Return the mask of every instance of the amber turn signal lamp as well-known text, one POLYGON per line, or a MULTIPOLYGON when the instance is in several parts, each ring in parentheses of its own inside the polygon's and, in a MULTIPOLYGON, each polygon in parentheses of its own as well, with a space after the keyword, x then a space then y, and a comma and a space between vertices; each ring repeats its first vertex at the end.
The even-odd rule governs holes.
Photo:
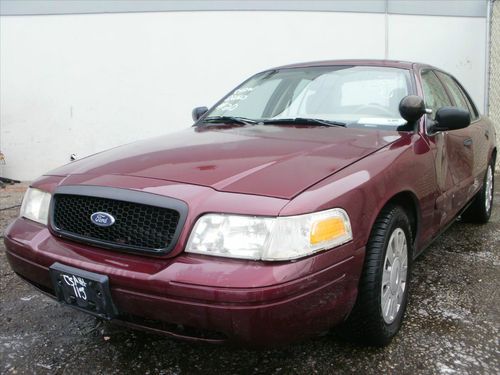
POLYGON ((346 230, 344 222, 340 217, 331 218, 313 223, 310 235, 310 244, 316 244, 334 239, 341 236, 346 235, 346 230))

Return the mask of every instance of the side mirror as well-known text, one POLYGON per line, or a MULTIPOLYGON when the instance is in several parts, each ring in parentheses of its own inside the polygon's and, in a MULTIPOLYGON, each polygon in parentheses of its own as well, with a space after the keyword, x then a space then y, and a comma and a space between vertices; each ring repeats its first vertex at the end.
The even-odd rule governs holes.
POLYGON ((196 121, 204 114, 208 111, 208 108, 204 106, 200 107, 197 107, 192 110, 192 118, 195 122, 196 121))
POLYGON ((412 125, 422 117, 426 112, 425 104, 423 99, 421 97, 413 95, 408 95, 403 98, 400 102, 399 107, 399 111, 403 119, 405 119, 408 123, 412 125))
POLYGON ((434 125, 432 127, 432 131, 444 131, 461 129, 467 127, 470 123, 470 115, 468 111, 454 107, 442 107, 436 112, 435 121, 434 125))

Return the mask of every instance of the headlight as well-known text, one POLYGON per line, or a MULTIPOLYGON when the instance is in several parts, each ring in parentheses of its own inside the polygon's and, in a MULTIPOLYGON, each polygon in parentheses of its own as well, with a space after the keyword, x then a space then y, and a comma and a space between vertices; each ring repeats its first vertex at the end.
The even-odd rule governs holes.
POLYGON ((25 194, 21 207, 20 214, 21 216, 45 225, 47 225, 48 219, 48 214, 51 197, 51 194, 35 188, 29 188, 25 194))
POLYGON ((286 260, 300 258, 322 250, 335 247, 352 240, 352 232, 349 217, 343 209, 336 208, 330 210, 297 216, 279 217, 257 217, 223 214, 208 214, 203 216, 196 222, 187 244, 186 252, 225 257, 259 260, 286 260))

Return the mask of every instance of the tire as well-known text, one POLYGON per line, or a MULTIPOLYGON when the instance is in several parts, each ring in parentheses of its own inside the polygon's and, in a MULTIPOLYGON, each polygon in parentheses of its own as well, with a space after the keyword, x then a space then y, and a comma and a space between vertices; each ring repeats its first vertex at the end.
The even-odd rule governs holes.
POLYGON ((476 195, 470 206, 466 209, 462 215, 463 221, 467 222, 483 224, 488 222, 492 212, 494 191, 494 162, 491 162, 488 166, 484 178, 482 188, 476 195))
POLYGON ((413 252, 411 228, 407 214, 402 207, 395 205, 389 205, 384 208, 379 215, 373 227, 367 244, 363 270, 360 281, 357 300, 353 309, 346 321, 340 329, 341 335, 347 339, 375 346, 386 346, 396 334, 401 326, 408 299, 409 284, 413 252), (390 265, 392 249, 398 248, 393 240, 394 236, 406 240, 406 262, 404 261, 403 246, 401 246, 401 254, 394 258, 392 265, 390 265), (393 298, 397 302, 392 313, 387 313, 386 303, 389 298, 387 292, 393 298), (405 276, 401 273, 406 268, 405 276))

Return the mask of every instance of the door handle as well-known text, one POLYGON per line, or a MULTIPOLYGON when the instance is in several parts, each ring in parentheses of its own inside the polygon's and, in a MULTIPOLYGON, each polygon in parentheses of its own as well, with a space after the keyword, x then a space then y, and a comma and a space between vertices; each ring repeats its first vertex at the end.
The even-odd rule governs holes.
POLYGON ((473 142, 471 138, 468 138, 463 141, 463 145, 466 147, 470 147, 471 146, 473 142))

